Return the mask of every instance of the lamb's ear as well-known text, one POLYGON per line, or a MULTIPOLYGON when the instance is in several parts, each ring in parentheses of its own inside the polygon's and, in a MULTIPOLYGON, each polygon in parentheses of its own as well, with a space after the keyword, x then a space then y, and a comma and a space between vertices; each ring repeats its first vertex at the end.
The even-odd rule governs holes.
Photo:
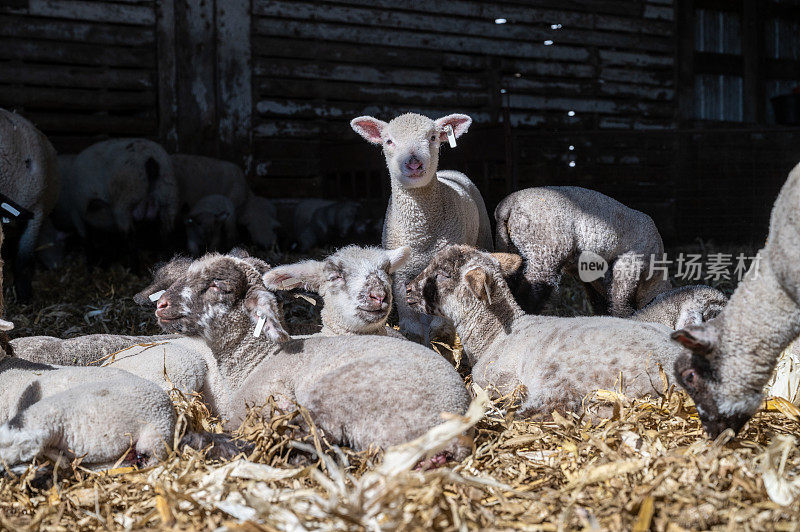
POLYGON ((385 122, 370 116, 361 116, 352 120, 350 124, 354 131, 360 135, 369 142, 375 144, 383 144, 382 131, 388 124, 385 122))
POLYGON ((262 288, 254 287, 248 291, 243 303, 244 308, 250 317, 254 327, 254 336, 258 337, 263 335, 274 342, 282 342, 286 341, 290 338, 281 321, 280 315, 276 298, 272 293, 262 288))
POLYGON ((7 331, 12 330, 14 327, 14 323, 3 319, 0 319, 0 331, 7 331))
POLYGON ((470 292, 482 301, 490 305, 492 304, 493 279, 483 268, 477 267, 467 271, 464 275, 464 279, 470 292))
POLYGON ((446 129, 449 124, 453 128, 453 132, 456 138, 457 138, 466 133, 472 122, 472 118, 467 115, 463 114, 451 114, 436 120, 435 123, 437 129, 440 133, 440 140, 444 143, 447 139, 446 129))
POLYGON ((248 251, 240 247, 233 247, 227 255, 235 258, 244 259, 250 257, 250 255, 248 251))
POLYGON ((717 343, 717 336, 716 329, 708 323, 704 323, 699 325, 691 325, 676 331, 671 334, 671 338, 679 343, 694 353, 700 355, 706 355, 713 351, 717 343))
POLYGON ((139 305, 145 305, 154 302, 157 298, 153 299, 154 295, 167 289, 177 280, 185 274, 192 262, 191 259, 184 257, 175 257, 170 261, 155 270, 153 275, 154 279, 152 283, 133 297, 134 301, 139 305))
POLYGON ((523 264, 523 260, 521 256, 513 253, 507 253, 497 252, 490 255, 499 262, 501 273, 504 277, 509 277, 519 271, 523 264))
POLYGON ((387 250, 387 254, 389 258, 389 265, 388 274, 393 274, 394 273, 405 264, 410 257, 411 249, 409 246, 403 246, 394 250, 387 250))
POLYGON ((263 280, 267 288, 274 290, 289 290, 301 286, 310 291, 318 291, 324 279, 323 272, 324 263, 320 261, 307 260, 293 264, 277 266, 263 274, 263 280))

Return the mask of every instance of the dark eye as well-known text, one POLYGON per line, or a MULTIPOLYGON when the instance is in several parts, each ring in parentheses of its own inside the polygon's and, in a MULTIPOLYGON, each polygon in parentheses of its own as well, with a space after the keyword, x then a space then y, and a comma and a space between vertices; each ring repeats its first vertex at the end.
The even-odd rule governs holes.
POLYGON ((208 287, 208 290, 217 290, 225 293, 230 291, 229 287, 224 283, 215 280, 210 283, 208 287))
POLYGON ((451 279, 451 275, 449 273, 442 271, 438 272, 437 273, 437 277, 439 277, 445 279, 451 279))
POLYGON ((195 221, 191 218, 188 218, 186 221, 187 224, 193 224, 194 222, 195 221))
POLYGON ((695 369, 691 368, 684 370, 681 374, 681 378, 685 386, 693 389, 701 380, 695 369))
POLYGON ((390 139, 387 139, 386 141, 386 145, 392 145, 393 143, 394 142, 390 139))
POLYGON ((436 139, 436 135, 434 134, 435 135, 431 135, 430 140, 431 141, 435 141, 436 139))

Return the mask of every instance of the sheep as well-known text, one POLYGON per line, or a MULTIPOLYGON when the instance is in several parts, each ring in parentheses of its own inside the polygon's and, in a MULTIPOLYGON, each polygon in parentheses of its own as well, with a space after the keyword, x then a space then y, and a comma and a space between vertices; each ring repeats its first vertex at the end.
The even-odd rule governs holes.
POLYGON ((266 198, 251 193, 238 220, 240 224, 245 227, 252 242, 265 249, 271 249, 277 241, 277 232, 281 228, 281 224, 278 220, 277 209, 273 202, 266 198))
POLYGON ((206 251, 217 251, 230 248, 235 242, 237 237, 236 216, 234 205, 228 197, 217 194, 213 194, 204 197, 195 203, 184 220, 187 237, 187 246, 192 256, 197 256, 206 251))
MULTIPOLYGON (((335 443, 347 444, 356 449, 365 449, 374 444, 386 447, 414 438, 439 423, 443 412, 464 413, 469 403, 469 396, 460 377, 444 359, 431 350, 404 340, 373 335, 320 337, 289 340, 282 323, 274 294, 264 286, 262 277, 265 272, 250 261, 232 256, 209 254, 193 263, 159 298, 156 313, 160 326, 167 332, 202 338, 211 350, 232 391, 226 426, 234 429, 244 418, 247 404, 263 404, 267 397, 274 396, 282 408, 290 408, 295 402, 308 409, 312 418, 335 443)), ((458 459, 468 452, 462 442, 454 442, 448 451, 458 459)))
POLYGON ((583 255, 604 260, 609 268, 601 278, 583 283, 594 313, 625 317, 642 308, 658 294, 671 288, 670 282, 649 271, 650 259, 663 259, 664 250, 661 236, 650 217, 598 192, 578 187, 537 187, 514 192, 499 203, 495 211, 497 250, 520 253, 525 259, 525 270, 514 293, 527 313, 539 313, 552 291, 558 288, 563 271, 579 279, 579 257, 583 255))
POLYGON ((800 333, 800 228, 796 214, 800 201, 800 163, 790 173, 772 209, 769 232, 765 245, 758 253, 751 267, 719 315, 705 323, 688 326, 672 333, 672 339, 687 348, 674 365, 675 377, 693 399, 706 432, 712 437, 716 437, 728 428, 737 434, 762 403, 764 385, 768 383, 780 355, 800 333))
POLYGON ((318 246, 338 243, 343 241, 349 237, 354 227, 359 209, 358 203, 351 201, 337 201, 318 199, 306 199, 300 201, 296 206, 293 219, 294 225, 294 232, 300 252, 306 252, 318 246))
POLYGON ((237 214, 242 213, 251 194, 244 174, 241 168, 233 163, 226 161, 198 155, 180 154, 172 154, 171 159, 179 189, 180 199, 185 209, 190 209, 204 197, 211 195, 222 195, 230 199, 237 214))
POLYGON ((464 245, 451 245, 438 252, 427 267, 408 286, 407 301, 416 310, 449 318, 454 322, 472 369, 472 381, 483 387, 493 387, 502 395, 510 393, 522 384, 525 393, 520 415, 540 417, 555 411, 580 411, 583 397, 598 389, 613 389, 620 376, 626 394, 634 398, 655 391, 652 382, 659 382, 658 366, 670 367, 683 350, 668 340, 670 329, 662 325, 611 317, 584 317, 568 318, 528 315, 516 304, 503 277, 521 268, 522 260, 518 255, 505 253, 489 254, 464 245))
POLYGON ((674 330, 681 329, 689 325, 703 323, 717 316, 727 303, 727 297, 720 291, 712 287, 703 285, 687 285, 664 292, 655 297, 647 306, 631 315, 630 318, 639 321, 660 323, 669 327, 674 330))
POLYGON ((324 261, 307 260, 294 264, 278 266, 266 272, 263 276, 264 284, 271 290, 284 290, 301 286, 306 290, 319 293, 323 297, 324 305, 321 313, 323 327, 319 334, 328 336, 354 334, 369 334, 388 335, 403 338, 400 333, 386 325, 392 305, 391 276, 408 258, 411 249, 406 246, 390 251, 375 247, 361 247, 352 245, 341 249, 327 257, 324 261))
POLYGON ((40 232, 46 218, 57 203, 60 189, 60 179, 56 153, 50 142, 32 123, 21 116, 0 108, 0 192, 6 197, 5 202, 11 201, 26 211, 21 213, 24 224, 13 264, 14 280, 17 296, 22 301, 28 301, 32 295, 31 283, 33 274, 34 253, 37 246, 40 232))
POLYGON ((398 311, 401 331, 408 337, 426 343, 436 336, 442 336, 448 341, 453 339, 452 325, 438 320, 432 322, 426 317, 411 311, 405 301, 405 287, 428 263, 434 254, 447 244, 468 244, 489 250, 493 249, 490 221, 481 194, 467 176, 457 171, 437 171, 440 145, 450 136, 454 139, 466 133, 472 121, 468 115, 453 114, 434 120, 418 114, 408 113, 395 118, 388 123, 369 116, 357 117, 351 121, 351 127, 370 143, 382 146, 390 177, 392 191, 384 222, 382 242, 384 249, 395 249, 408 245, 412 250, 410 259, 395 275, 393 292, 398 311))
POLYGON ((72 228, 83 238, 87 238, 87 227, 111 233, 130 234, 138 223, 145 222, 158 222, 163 237, 172 231, 178 212, 178 188, 170 158, 161 146, 147 139, 123 138, 108 140, 96 143, 79 153, 73 161, 71 170, 64 178, 63 194, 60 199, 59 212, 66 213, 72 228))

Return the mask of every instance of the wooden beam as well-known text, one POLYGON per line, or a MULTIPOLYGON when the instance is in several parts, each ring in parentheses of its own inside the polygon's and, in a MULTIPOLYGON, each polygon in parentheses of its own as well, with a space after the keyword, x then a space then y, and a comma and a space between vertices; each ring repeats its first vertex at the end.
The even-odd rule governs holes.
POLYGON ((157 43, 159 112, 159 138, 168 151, 173 151, 177 150, 177 131, 176 127, 177 113, 177 86, 175 28, 175 17, 174 0, 158 0, 156 5, 157 19, 156 29, 157 43))
POLYGON ((219 139, 222 151, 228 159, 234 158, 239 165, 243 163, 247 174, 252 171, 250 158, 252 137, 251 128, 253 105, 251 74, 252 70, 251 51, 251 27, 250 0, 215 0, 217 34, 216 38, 217 84, 217 106, 219 139))

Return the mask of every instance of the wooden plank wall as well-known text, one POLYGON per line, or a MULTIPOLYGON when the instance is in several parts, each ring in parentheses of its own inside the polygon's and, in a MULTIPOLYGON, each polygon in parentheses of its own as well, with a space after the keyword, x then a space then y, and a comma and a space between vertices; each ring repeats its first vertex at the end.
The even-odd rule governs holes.
MULTIPOLYGON (((415 111, 434 116, 456 111, 471 114, 476 127, 500 127, 505 108, 513 127, 552 130, 659 130, 675 126, 674 56, 675 52, 673 0, 555 0, 486 2, 476 0, 420 1, 372 0, 253 0, 254 152, 259 189, 281 195, 290 186, 298 193, 297 178, 306 178, 311 194, 330 189, 331 180, 352 182, 349 190, 378 195, 386 188, 359 184, 357 177, 342 177, 356 166, 366 176, 365 165, 380 167, 379 153, 363 144, 357 144, 347 122, 356 115, 371 114, 386 119, 402 112, 415 111), (507 24, 494 24, 497 18, 507 18, 507 24), (345 158, 329 155, 345 152, 351 155, 345 158)), ((486 139, 494 144, 495 157, 505 155, 506 140, 501 132, 486 139)), ((467 150, 454 150, 451 167, 469 165, 467 150)), ((491 175, 472 176, 479 182, 497 178, 495 170, 491 175)))
POLYGON ((126 136, 158 137, 158 95, 154 0, 15 0, 0 3, 0 107, 17 110, 35 122, 49 137, 60 152, 76 152, 100 138, 126 136))

